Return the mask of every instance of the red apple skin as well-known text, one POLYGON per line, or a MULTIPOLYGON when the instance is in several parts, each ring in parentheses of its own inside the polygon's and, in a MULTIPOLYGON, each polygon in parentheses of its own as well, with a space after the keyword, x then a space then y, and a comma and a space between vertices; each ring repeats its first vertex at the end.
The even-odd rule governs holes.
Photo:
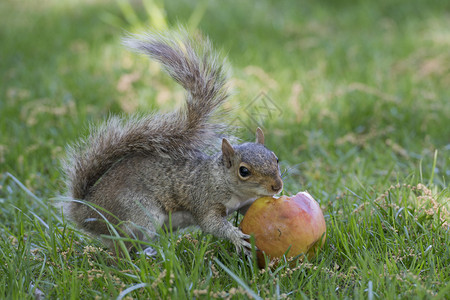
MULTIPOLYGON (((317 251, 324 243, 326 238, 326 226, 323 214, 318 203, 306 192, 301 192, 292 197, 282 196, 278 198, 270 197, 263 197, 256 200, 251 206, 245 215, 240 225, 242 232, 253 235, 255 239, 255 243, 256 247, 272 259, 282 257, 288 249, 287 257, 294 257, 302 253, 306 254, 310 260, 317 251)), ((258 262, 260 266, 264 266, 264 256, 258 250, 258 262)))

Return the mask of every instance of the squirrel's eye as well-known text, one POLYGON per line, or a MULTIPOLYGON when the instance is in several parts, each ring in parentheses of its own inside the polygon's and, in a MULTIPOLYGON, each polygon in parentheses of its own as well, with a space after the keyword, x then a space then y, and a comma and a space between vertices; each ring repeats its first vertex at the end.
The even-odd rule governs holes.
POLYGON ((239 169, 239 172, 240 176, 245 177, 246 177, 250 176, 251 172, 248 170, 249 169, 243 166, 242 165, 239 169))

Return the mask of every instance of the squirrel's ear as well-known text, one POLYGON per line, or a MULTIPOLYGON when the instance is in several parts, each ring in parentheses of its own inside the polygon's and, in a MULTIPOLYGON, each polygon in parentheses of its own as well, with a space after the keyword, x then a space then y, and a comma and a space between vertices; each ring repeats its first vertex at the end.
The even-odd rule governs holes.
POLYGON ((226 167, 229 168, 232 166, 232 160, 234 156, 235 152, 232 146, 227 139, 223 138, 222 141, 222 151, 223 161, 226 167))
POLYGON ((264 145, 264 134, 261 128, 258 127, 256 130, 256 143, 258 143, 264 145))

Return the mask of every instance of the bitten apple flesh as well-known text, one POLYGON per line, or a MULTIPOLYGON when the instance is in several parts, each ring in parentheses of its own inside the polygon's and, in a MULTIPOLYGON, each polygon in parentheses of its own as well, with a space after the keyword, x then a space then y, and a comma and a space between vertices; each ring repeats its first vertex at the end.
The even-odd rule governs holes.
POLYGON ((296 195, 290 197, 286 196, 282 196, 278 198, 270 197, 263 197, 256 200, 247 211, 240 225, 242 232, 253 235, 255 239, 255 244, 259 251, 257 252, 260 268, 265 265, 263 252, 271 259, 276 258, 280 258, 289 250, 285 257, 294 257, 303 254, 307 255, 308 259, 311 259, 324 243, 326 238, 326 226, 323 214, 318 203, 306 192, 300 192, 296 195))

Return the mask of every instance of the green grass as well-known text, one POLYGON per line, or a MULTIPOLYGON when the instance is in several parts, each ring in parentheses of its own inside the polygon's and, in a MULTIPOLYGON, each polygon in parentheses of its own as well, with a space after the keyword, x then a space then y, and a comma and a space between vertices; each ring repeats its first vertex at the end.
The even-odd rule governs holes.
MULTIPOLYGON (((126 21, 115 21, 123 30, 106 22, 109 16, 121 16, 121 11, 112 1, 0 1, 0 298, 16 299, 33 298, 38 290, 50 299, 109 298, 245 298, 256 295, 262 298, 360 298, 364 299, 423 298, 450 298, 450 192, 448 185, 450 174, 450 17, 450 4, 445 1, 288 1, 210 2, 202 16, 202 8, 187 1, 170 1, 163 4, 169 26, 191 22, 194 11, 201 19, 197 27, 229 56, 236 93, 230 103, 258 114, 257 107, 248 104, 263 91, 282 110, 263 119, 268 147, 276 152, 287 171, 284 194, 307 190, 320 202, 327 222, 327 243, 315 260, 290 266, 285 263, 271 270, 259 270, 253 260, 244 259, 234 252, 231 244, 200 232, 162 233, 153 246, 160 252, 154 260, 137 257, 116 259, 103 249, 101 244, 84 235, 63 219, 51 205, 51 199, 64 192, 59 169, 65 146, 86 134, 89 122, 99 122, 110 113, 158 110, 169 111, 183 102, 183 93, 156 65, 122 47, 119 42, 125 31, 132 29, 126 21)), ((257 127, 242 109, 238 117, 252 128, 257 127)), ((245 129, 240 133, 243 139, 253 139, 253 133, 245 129)), ((134 5, 143 21, 147 17, 136 1, 134 5)))

